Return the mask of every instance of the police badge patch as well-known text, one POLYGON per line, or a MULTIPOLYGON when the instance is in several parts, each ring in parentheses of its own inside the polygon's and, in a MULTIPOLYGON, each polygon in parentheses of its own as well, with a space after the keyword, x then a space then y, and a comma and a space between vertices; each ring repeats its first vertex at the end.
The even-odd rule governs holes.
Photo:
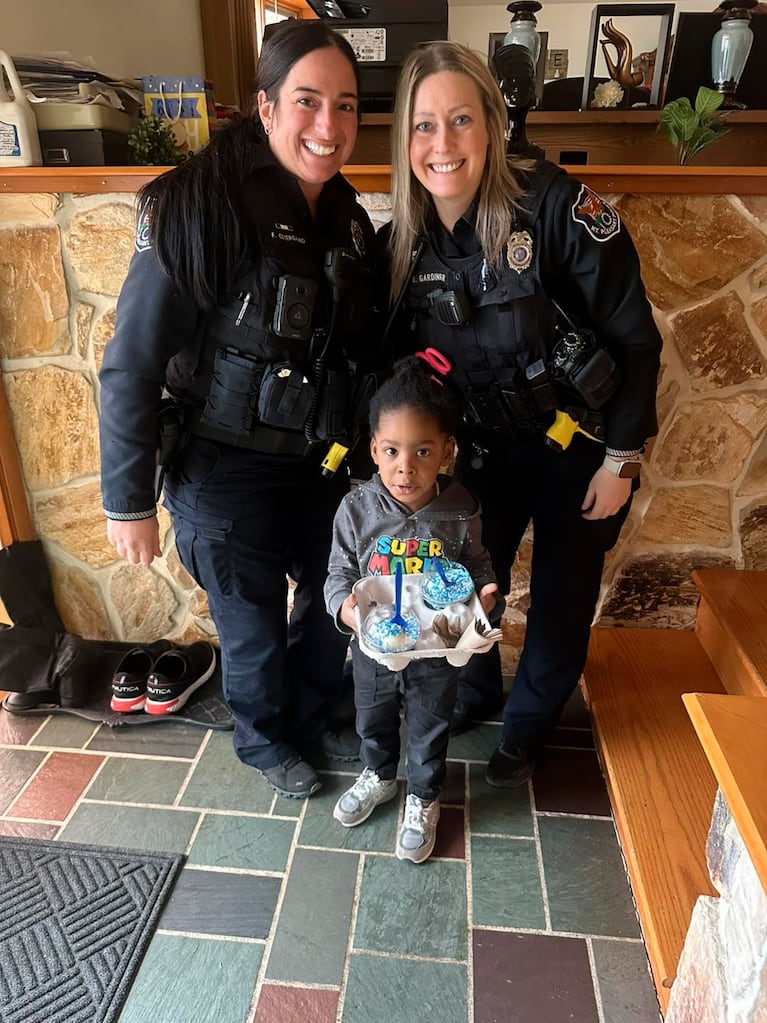
POLYGON ((581 224, 596 241, 603 242, 608 240, 620 231, 621 222, 617 211, 598 195, 585 185, 582 184, 578 197, 572 207, 572 217, 575 222, 581 224))
POLYGON ((353 243, 359 257, 362 258, 365 254, 365 243, 364 234, 358 221, 352 219, 351 224, 351 231, 353 243))
POLYGON ((507 260, 509 267, 519 274, 531 265, 533 252, 533 240, 528 231, 518 231, 511 234, 507 243, 507 260))
POLYGON ((137 252, 142 252, 151 248, 150 230, 151 214, 149 207, 145 206, 141 212, 138 221, 135 242, 135 248, 137 252))

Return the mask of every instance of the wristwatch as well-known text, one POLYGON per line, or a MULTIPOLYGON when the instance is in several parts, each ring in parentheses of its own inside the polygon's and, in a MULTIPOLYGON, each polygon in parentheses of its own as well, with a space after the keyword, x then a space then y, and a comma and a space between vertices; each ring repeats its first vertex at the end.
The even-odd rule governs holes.
POLYGON ((603 461, 603 467, 620 478, 636 478, 640 472, 642 463, 638 460, 632 459, 622 461, 606 455, 603 461))

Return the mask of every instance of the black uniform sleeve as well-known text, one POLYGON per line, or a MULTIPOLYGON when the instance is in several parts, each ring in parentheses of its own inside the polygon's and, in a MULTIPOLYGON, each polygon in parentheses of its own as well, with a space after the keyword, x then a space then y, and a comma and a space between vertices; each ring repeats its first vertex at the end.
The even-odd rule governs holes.
POLYGON ((638 255, 628 231, 613 208, 579 181, 566 175, 558 175, 546 195, 540 209, 541 247, 541 279, 547 294, 559 304, 576 325, 590 328, 618 365, 621 377, 619 388, 604 408, 608 416, 607 447, 625 452, 641 449, 647 439, 657 432, 655 401, 662 339, 653 318, 642 280, 638 255))
POLYGON ((107 517, 118 519, 141 519, 155 514, 154 480, 158 409, 168 361, 194 339, 200 318, 199 309, 178 290, 161 268, 151 248, 134 253, 116 308, 115 334, 106 347, 100 373, 100 431, 102 500, 107 517))

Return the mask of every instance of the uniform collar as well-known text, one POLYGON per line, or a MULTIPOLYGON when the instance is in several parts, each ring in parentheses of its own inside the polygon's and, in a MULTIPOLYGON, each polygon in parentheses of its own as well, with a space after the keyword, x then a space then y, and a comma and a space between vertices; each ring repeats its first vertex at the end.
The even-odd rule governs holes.
POLYGON ((459 258, 473 255, 480 251, 480 245, 476 236, 476 224, 478 208, 478 198, 475 197, 470 206, 456 222, 452 232, 448 231, 440 221, 435 209, 431 207, 427 215, 427 229, 438 250, 445 256, 449 258, 459 258))

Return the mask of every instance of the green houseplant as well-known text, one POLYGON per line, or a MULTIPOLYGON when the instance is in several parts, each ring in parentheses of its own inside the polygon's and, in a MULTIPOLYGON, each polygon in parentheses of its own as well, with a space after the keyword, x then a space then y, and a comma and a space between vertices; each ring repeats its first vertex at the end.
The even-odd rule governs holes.
POLYGON ((679 165, 687 165, 700 150, 721 138, 731 130, 726 124, 724 115, 716 114, 724 99, 724 95, 705 87, 700 87, 697 92, 694 108, 687 97, 682 97, 665 104, 660 115, 658 129, 663 131, 677 150, 677 161, 679 165))
POLYGON ((127 140, 133 162, 138 165, 153 166, 174 166, 185 160, 185 155, 176 142, 171 125, 159 117, 151 115, 142 118, 129 134, 127 140))

